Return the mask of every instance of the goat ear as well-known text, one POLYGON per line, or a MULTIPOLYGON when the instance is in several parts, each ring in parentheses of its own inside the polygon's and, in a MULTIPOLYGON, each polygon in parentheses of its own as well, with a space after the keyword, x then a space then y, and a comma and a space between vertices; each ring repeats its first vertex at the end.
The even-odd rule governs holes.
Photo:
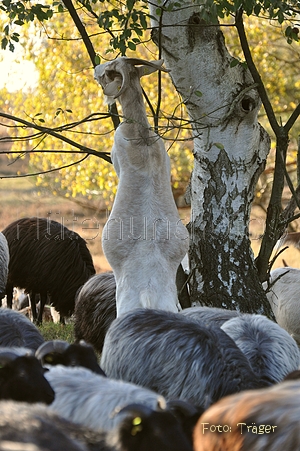
POLYGON ((115 97, 119 92, 121 88, 122 84, 121 80, 118 78, 107 84, 103 90, 104 94, 109 97, 115 97))

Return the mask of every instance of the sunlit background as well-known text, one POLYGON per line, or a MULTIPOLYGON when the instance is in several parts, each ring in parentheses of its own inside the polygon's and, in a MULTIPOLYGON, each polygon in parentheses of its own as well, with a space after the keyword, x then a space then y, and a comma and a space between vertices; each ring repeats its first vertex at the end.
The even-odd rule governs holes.
POLYGON ((30 87, 33 88, 37 85, 39 76, 37 71, 35 69, 34 63, 22 59, 21 52, 16 49, 13 53, 8 50, 0 50, 0 89, 5 88, 10 92, 18 90, 26 90, 30 87))

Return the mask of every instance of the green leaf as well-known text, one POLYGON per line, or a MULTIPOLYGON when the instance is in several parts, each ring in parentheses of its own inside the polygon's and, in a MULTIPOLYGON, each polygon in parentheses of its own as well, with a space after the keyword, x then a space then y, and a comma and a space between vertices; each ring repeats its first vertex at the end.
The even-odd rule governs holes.
POLYGON ((140 16, 140 20, 142 28, 145 30, 147 29, 147 23, 146 16, 142 14, 140 16))
POLYGON ((100 64, 101 60, 99 55, 96 55, 94 59, 94 62, 95 66, 100 64))
POLYGON ((196 96, 201 97, 203 96, 201 95, 203 95, 201 91, 197 90, 194 92, 196 96))
POLYGON ((3 38, 1 42, 1 47, 4 51, 6 48, 8 43, 8 39, 7 38, 3 38))
POLYGON ((16 42, 19 42, 19 34, 18 36, 15 32, 11 37, 12 40, 16 42))
POLYGON ((132 10, 134 6, 135 2, 135 0, 127 0, 126 2, 128 10, 132 10))
POLYGON ((136 44, 134 42, 130 41, 128 43, 128 48, 133 51, 137 50, 136 49, 136 44))
POLYGON ((221 150, 225 149, 224 148, 224 145, 221 143, 217 143, 219 142, 213 144, 215 145, 215 146, 221 150))
POLYGON ((230 67, 234 67, 238 65, 240 63, 238 59, 235 58, 234 57, 230 63, 230 67))
POLYGON ((256 4, 254 7, 253 12, 254 10, 254 14, 258 16, 261 10, 261 6, 260 4, 256 4))

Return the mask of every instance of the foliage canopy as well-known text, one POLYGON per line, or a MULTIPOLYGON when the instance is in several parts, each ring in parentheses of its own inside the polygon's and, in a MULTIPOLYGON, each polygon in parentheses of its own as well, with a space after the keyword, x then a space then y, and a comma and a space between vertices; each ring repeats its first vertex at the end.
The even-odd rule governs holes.
MULTIPOLYGON (((14 144, 13 151, 30 151, 30 164, 32 173, 45 172, 36 178, 39 184, 67 197, 84 196, 91 199, 100 195, 109 203, 115 191, 117 180, 110 163, 96 158, 107 155, 112 146, 113 128, 109 114, 97 113, 103 111, 103 105, 98 86, 93 82, 92 67, 104 59, 110 59, 118 55, 149 57, 149 53, 156 59, 156 49, 152 46, 149 31, 149 19, 148 2, 131 0, 124 1, 80 0, 74 2, 76 13, 87 32, 88 40, 96 50, 93 60, 82 44, 83 36, 75 25, 71 0, 39 2, 4 0, 0 7, 3 12, 2 48, 12 50, 19 41, 24 48, 26 57, 34 62, 40 77, 40 83, 30 92, 11 93, 2 90, 1 110, 12 116, 25 116, 31 123, 44 128, 38 131, 28 128, 16 128, 18 138, 14 144), (44 131, 48 129, 54 130, 67 139, 59 143, 58 138, 44 131), (78 149, 79 154, 74 154, 74 142, 80 142, 78 149), (97 149, 94 155, 84 153, 85 149, 97 149), (64 166, 59 175, 51 171, 64 166)), ((284 121, 296 106, 295 91, 299 85, 299 49, 292 43, 299 41, 299 1, 207 0, 199 2, 199 11, 201 19, 211 24, 221 22, 230 49, 236 57, 236 64, 245 64, 235 29, 235 14, 242 10, 249 18, 245 20, 248 38, 256 58, 256 62, 275 110, 284 121), (284 46, 284 39, 292 45, 284 46), (276 44, 270 46, 270 41, 276 44)), ((155 95, 157 81, 153 76, 145 90, 148 94, 149 115, 154 116, 154 126, 158 126, 161 134, 169 144, 172 161, 173 187, 181 192, 187 183, 192 165, 192 150, 190 126, 182 104, 174 92, 170 79, 164 75, 162 80, 158 80, 158 86, 164 86, 163 95, 155 95)), ((156 12, 161 16, 167 11, 186 7, 187 3, 183 1, 164 1, 156 12)), ((296 126, 292 133, 291 162, 296 160, 296 142, 299 131, 296 126)), ((268 129, 266 117, 262 117, 264 124, 268 129)))

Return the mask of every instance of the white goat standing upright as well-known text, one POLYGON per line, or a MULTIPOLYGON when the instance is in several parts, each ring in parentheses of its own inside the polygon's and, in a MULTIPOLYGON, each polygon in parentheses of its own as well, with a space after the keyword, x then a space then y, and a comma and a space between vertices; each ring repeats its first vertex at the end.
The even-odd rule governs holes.
POLYGON ((102 87, 109 103, 114 103, 116 98, 120 101, 124 119, 115 132, 114 143, 111 154, 111 158, 119 180, 117 193, 110 216, 103 230, 102 243, 104 253, 114 272, 116 280, 116 294, 117 316, 139 307, 160 309, 178 312, 178 300, 175 280, 177 269, 188 249, 188 233, 180 219, 171 189, 170 178, 170 161, 162 140, 151 128, 147 118, 140 81, 140 77, 158 70, 167 71, 162 66, 163 60, 150 62, 134 58, 122 57, 95 67, 95 78, 102 87))

